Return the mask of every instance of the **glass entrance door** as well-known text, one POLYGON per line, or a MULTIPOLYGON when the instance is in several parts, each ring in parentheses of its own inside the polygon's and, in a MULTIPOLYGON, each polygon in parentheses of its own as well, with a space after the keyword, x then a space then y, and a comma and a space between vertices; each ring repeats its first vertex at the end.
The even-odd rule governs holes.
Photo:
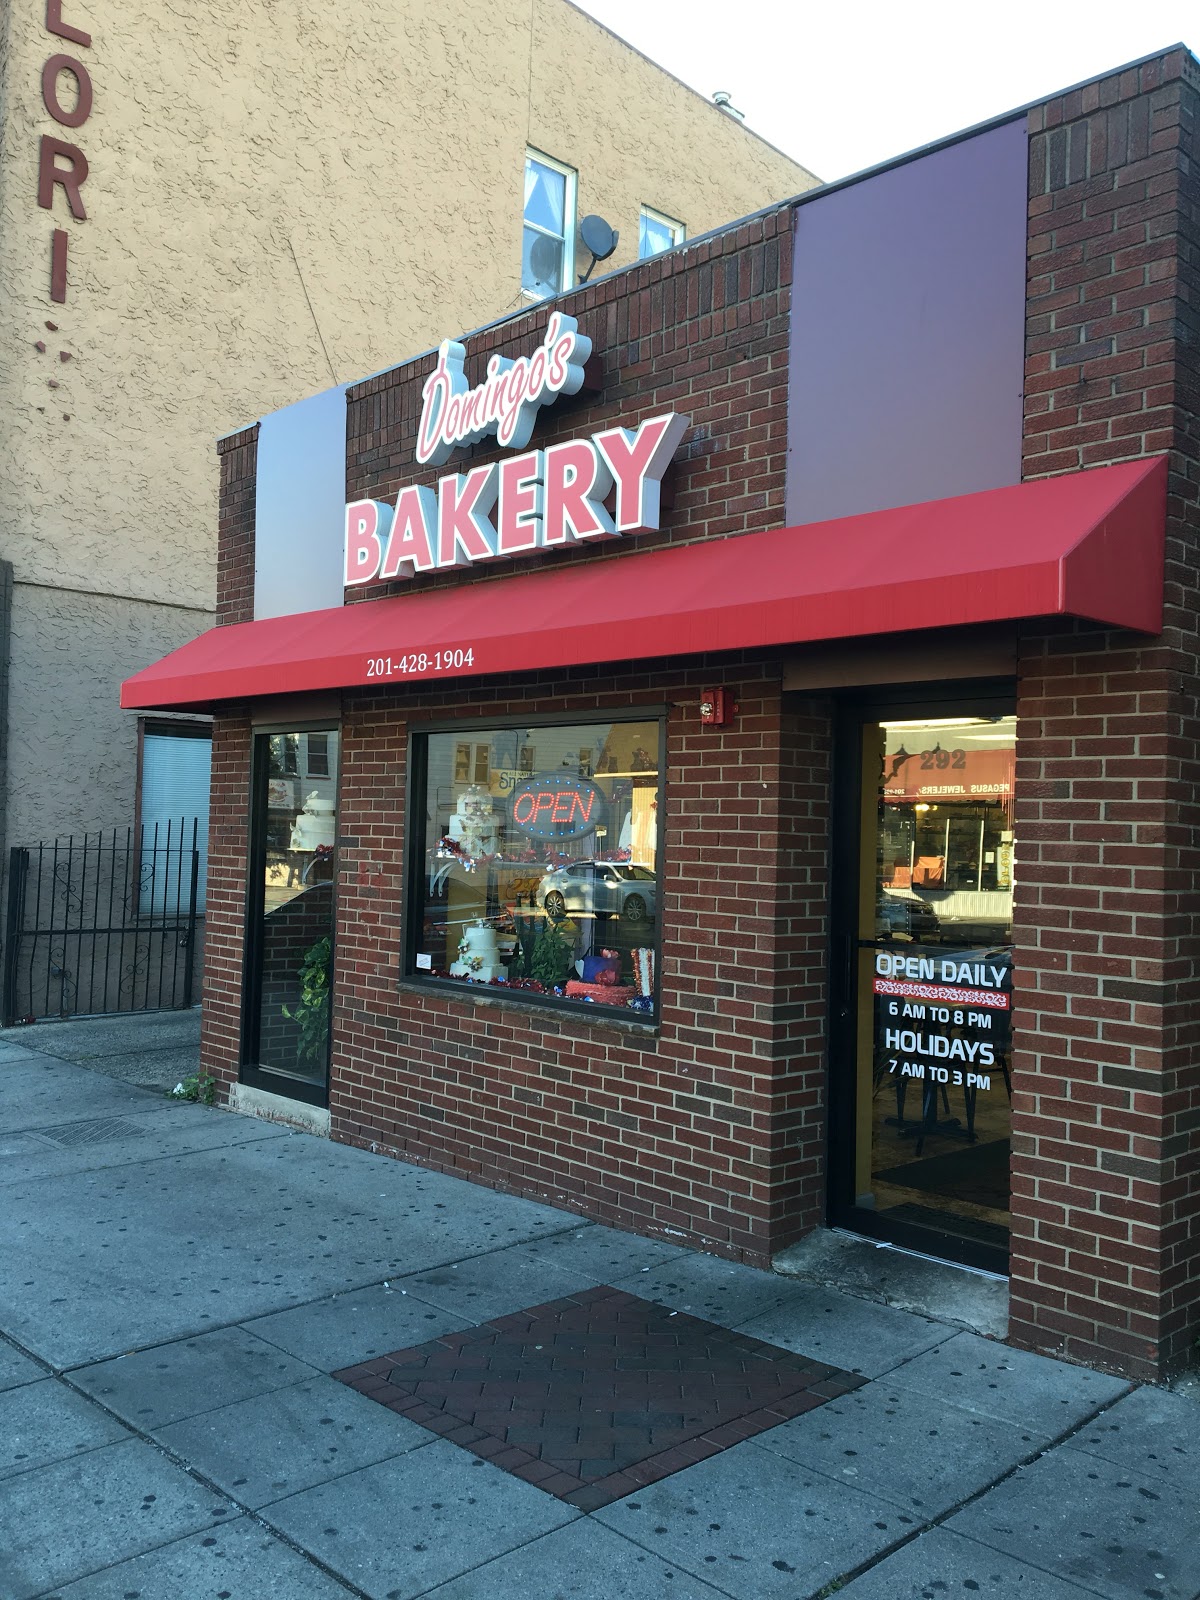
POLYGON ((858 765, 857 837, 842 857, 854 885, 842 936, 846 956, 841 1037, 834 1064, 835 1112, 840 1098, 842 1137, 831 1162, 835 1221, 931 1254, 1006 1271, 1008 1246, 1015 717, 971 712, 946 716, 868 715, 858 726, 854 747, 845 753, 858 765))
POLYGON ((323 1105, 327 1102, 337 809, 338 733, 329 728, 256 734, 253 757, 250 880, 243 1006, 243 1082, 275 1093, 323 1105))

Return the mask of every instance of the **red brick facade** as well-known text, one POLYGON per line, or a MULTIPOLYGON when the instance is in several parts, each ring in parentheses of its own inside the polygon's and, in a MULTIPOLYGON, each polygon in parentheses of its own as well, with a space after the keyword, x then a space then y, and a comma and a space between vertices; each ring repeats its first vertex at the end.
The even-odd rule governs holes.
MULTIPOLYGON (((381 700, 345 697, 341 834, 344 839, 338 934, 337 1035, 348 1069, 336 1076, 331 1105, 335 1135, 567 1204, 626 1227, 665 1231, 760 1262, 823 1215, 823 1148, 813 1135, 823 1098, 824 904, 787 867, 825 851, 828 741, 806 727, 784 753, 779 662, 726 661, 718 668, 590 670, 514 686, 469 686, 451 701, 432 691, 381 700), (668 705, 667 830, 671 845, 663 883, 662 1032, 565 1016, 508 1002, 394 990, 400 955, 406 718, 497 716, 558 709, 571 716, 641 704, 668 705), (713 670, 740 698, 737 726, 725 731, 699 727, 695 707, 713 670), (801 947, 817 960, 802 980, 792 975, 792 957, 801 947), (819 767, 792 774, 799 751, 818 750, 819 767)), ((693 426, 666 482, 663 531, 638 537, 638 549, 742 533, 780 520, 784 501, 791 212, 783 208, 679 255, 659 259, 573 295, 570 309, 601 354, 583 394, 542 414, 539 443, 678 409, 693 426)), ((389 498, 403 482, 422 482, 411 451, 431 356, 350 390, 348 497, 389 498)), ((519 355, 542 333, 544 308, 471 338, 467 379, 478 382, 491 354, 519 355)), ((598 559, 583 547, 559 554, 558 561, 598 559)), ((470 451, 471 463, 503 454, 483 444, 470 451)), ((375 584, 351 596, 368 599, 388 588, 375 584)))
POLYGON ((1046 104, 1031 115, 1024 474, 1033 477, 1170 451, 1165 628, 1161 638, 1146 639, 1075 625, 1021 627, 1018 704, 1016 974, 1011 1337, 1024 1344, 1151 1375, 1186 1359, 1200 1319, 1200 937, 1195 797, 1200 776, 1198 585, 1197 351, 1200 346, 1200 151, 1195 63, 1179 51, 1046 104))
MULTIPOLYGON (((824 977, 829 740, 827 719, 788 715, 785 742, 780 662, 726 658, 716 666, 582 670, 547 681, 468 683, 449 701, 443 690, 343 697, 331 1124, 334 1136, 566 1204, 628 1227, 675 1234, 760 1263, 823 1217, 824 977), (444 994, 396 984, 401 965, 405 769, 409 721, 556 711, 580 716, 641 705, 668 708, 667 830, 672 842, 663 886, 662 1030, 572 1016, 482 995, 444 994), (701 728, 695 708, 713 671, 740 700, 735 727, 701 728), (713 916, 724 918, 718 949, 713 916)), ((791 211, 786 209, 577 293, 570 309, 610 359, 589 372, 589 392, 544 414, 538 437, 549 441, 599 427, 677 408, 691 417, 693 430, 664 487, 664 528, 637 547, 740 533, 781 520, 785 461, 791 211)), ((431 357, 351 389, 347 494, 385 499, 414 473, 411 444, 431 357)), ((217 718, 210 873, 222 883, 222 908, 244 903, 248 768, 245 721, 217 718), (226 837, 241 848, 217 855, 226 837)), ((252 606, 254 433, 223 442, 221 621, 246 620, 252 606)), ((521 353, 546 325, 542 308, 472 339, 470 377, 478 377, 491 352, 521 353)), ((207 1068, 225 1082, 237 1081, 237 1010, 214 1007, 204 1033, 207 1068)), ((225 997, 240 986, 241 940, 225 940, 207 975, 225 997)), ((583 548, 557 559, 597 559, 583 548)))
POLYGON ((781 783, 781 691, 777 666, 728 659, 723 679, 738 693, 741 711, 734 729, 700 729, 695 709, 703 683, 699 668, 627 672, 584 669, 529 687, 469 685, 451 699, 443 689, 385 698, 345 697, 335 1020, 338 1064, 330 1097, 334 1136, 564 1205, 623 1227, 678 1236, 759 1262, 822 1216, 822 1153, 813 1141, 797 1142, 793 1128, 820 1106, 824 1068, 820 978, 791 991, 788 975, 794 949, 814 950, 823 969, 823 910, 780 882, 804 848, 783 816, 827 831, 824 782, 810 772, 804 785, 781 783), (524 1004, 487 990, 448 993, 400 983, 407 721, 519 717, 533 706, 576 714, 667 705, 666 833, 672 845, 660 875, 663 997, 661 1029, 524 1004))
POLYGON ((250 717, 247 711, 234 708, 214 717, 213 732, 206 915, 205 984, 201 1041, 202 1069, 227 1088, 239 1080, 242 975, 244 958, 251 739, 250 717))
MULTIPOLYGON (((240 1052, 241 986, 245 941, 246 867, 250 766, 250 718, 246 709, 225 707, 214 719, 213 728, 206 919, 205 982, 213 985, 204 995, 201 1047, 203 1069, 227 1089, 238 1081, 240 1052)), ((217 578, 217 621, 221 626, 244 622, 253 618, 256 481, 258 424, 219 441, 220 483, 217 578)))
MULTIPOLYGON (((744 533, 781 523, 784 500, 793 211, 785 207, 678 254, 655 259, 571 294, 568 306, 596 350, 584 392, 540 412, 537 428, 539 446, 618 424, 631 428, 644 418, 672 410, 685 413, 693 424, 664 481, 664 528, 636 536, 638 551, 744 533)), ((424 382, 435 361, 431 355, 349 389, 347 497, 393 500, 402 484, 434 484, 446 468, 419 468, 412 456, 424 382)), ((490 355, 523 355, 544 335, 549 309, 542 307, 471 336, 466 368, 469 383, 480 382, 490 355)), ((489 440, 454 456, 456 471, 506 455, 489 440)), ((423 585, 487 580, 494 572, 454 570, 421 579, 423 585)), ((347 598, 361 601, 406 588, 408 580, 347 590, 347 598)), ((556 551, 556 565, 598 559, 594 545, 556 551)), ((530 569, 544 558, 537 555, 505 563, 506 574, 530 569)), ((619 559, 630 543, 613 540, 600 559, 619 559)))
MULTIPOLYGON (((783 654, 656 661, 648 639, 645 662, 343 695, 331 1112, 332 1136, 758 1263, 825 1219, 832 749, 838 701, 785 694, 783 654), (401 978, 408 733, 423 722, 561 714, 570 719, 635 707, 664 708, 667 722, 660 1026, 528 1005, 490 990, 449 991, 401 978), (727 686, 741 705, 732 727, 704 727, 696 714, 701 688, 727 686)), ((1200 761, 1199 427, 1200 239, 1195 63, 1177 52, 1054 100, 1031 114, 1024 476, 1033 478, 1156 453, 1171 457, 1165 633, 1154 640, 1067 621, 1019 625, 1011 1335, 1016 1342, 1150 1377, 1186 1361, 1200 1318, 1200 862, 1195 842, 1200 761)), ((792 211, 787 207, 573 293, 567 306, 600 355, 586 391, 541 413, 539 444, 677 409, 694 427, 664 483, 664 527, 636 547, 729 536, 779 524, 784 510, 792 211)), ((238 1079, 250 727, 248 710, 224 707, 215 724, 204 1065, 228 1084, 238 1079)), ((387 499, 422 476, 411 460, 427 357, 349 390, 347 497, 387 499)), ((223 442, 219 619, 245 621, 252 607, 255 430, 223 442)), ((476 382, 490 354, 526 351, 545 328, 545 306, 471 337, 467 377, 476 382)), ((618 560, 628 542, 557 553, 557 561, 618 560)), ((489 574, 452 572, 422 582, 486 582, 489 574)))
POLYGON ((254 593, 254 547, 258 424, 224 438, 217 447, 220 460, 220 509, 218 523, 217 602, 217 623, 223 625, 252 620, 254 593))

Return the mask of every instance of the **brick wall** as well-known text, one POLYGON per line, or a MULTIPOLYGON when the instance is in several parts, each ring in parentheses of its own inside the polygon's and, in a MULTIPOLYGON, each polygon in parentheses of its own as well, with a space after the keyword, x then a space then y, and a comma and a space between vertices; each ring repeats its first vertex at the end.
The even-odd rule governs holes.
POLYGON ((1200 204, 1195 67, 1179 51, 1049 102, 1031 114, 1026 391, 1024 473, 1034 477, 1169 451, 1166 631, 1153 640, 1067 623, 1021 628, 1018 699, 1016 973, 1011 1337, 1017 1342, 1152 1378, 1185 1361, 1200 1320, 1200 983, 1200 906, 1196 833, 1200 756, 1197 537, 1200 533, 1196 361, 1200 340, 1200 204))
MULTIPOLYGON (((589 376, 599 387, 558 401, 538 413, 538 447, 619 423, 625 427, 669 409, 689 415, 693 427, 664 479, 664 529, 608 542, 607 551, 590 544, 504 562, 505 574, 553 564, 616 558, 634 546, 640 550, 778 526, 782 520, 786 447, 788 332, 791 271, 791 210, 783 209, 555 300, 593 341, 597 359, 589 376)), ((435 361, 431 355, 353 386, 348 393, 348 495, 392 501, 403 483, 435 483, 450 467, 420 469, 413 456, 423 385, 435 361)), ((490 356, 527 354, 543 338, 550 309, 545 305, 469 338, 466 368, 469 383, 480 382, 490 356)), ((361 585, 346 593, 354 601, 446 583, 459 584, 495 577, 494 569, 444 572, 386 584, 361 585)), ((454 455, 454 471, 508 455, 487 440, 454 455)))
POLYGON ((331 1104, 333 1136, 560 1204, 619 1226, 677 1237, 759 1263, 820 1217, 823 1169, 817 1127, 798 1145, 795 1125, 819 1106, 824 1072, 822 855, 827 821, 826 740, 819 718, 803 730, 807 757, 783 761, 784 722, 778 666, 767 660, 730 660, 657 672, 590 669, 512 684, 470 683, 376 696, 347 694, 343 722, 340 863, 331 1104), (566 717, 666 702, 669 707, 665 858, 661 865, 662 1015, 660 1030, 501 999, 492 991, 445 991, 399 984, 408 721, 453 717, 467 730, 475 717, 520 719, 531 711, 559 711, 566 717), (699 690, 713 679, 735 689, 741 708, 735 725, 721 730, 699 724, 699 690), (796 864, 808 887, 783 893, 781 880, 796 864), (821 975, 791 976, 804 960, 821 975))
POLYGON ((231 707, 213 718, 204 981, 201 1041, 202 1069, 217 1079, 225 1091, 238 1080, 246 886, 247 832, 251 751, 250 714, 243 708, 231 707))
POLYGON ((777 993, 774 1006, 772 1167, 774 1175, 773 1235, 783 1240, 795 1239, 824 1222, 826 1214, 826 1062, 831 844, 832 707, 829 703, 797 697, 785 707, 780 754, 780 859, 777 877, 777 993))
POLYGON ((218 444, 220 472, 220 506, 218 522, 217 598, 216 622, 220 625, 252 620, 254 593, 254 546, 258 423, 249 428, 223 438, 218 444))
MULTIPOLYGON (((245 909, 251 743, 250 715, 244 707, 227 707, 213 719, 201 1050, 202 1069, 218 1080, 225 1092, 238 1080, 245 909)), ((219 626, 252 620, 253 614, 254 544, 258 424, 219 441, 220 493, 216 620, 219 626)))
MULTIPOLYGON (((781 881, 794 858, 810 867, 825 845, 828 744, 815 727, 796 725, 807 771, 784 770, 779 668, 763 661, 638 675, 600 669, 504 686, 468 682, 449 700, 436 687, 384 698, 346 696, 343 734, 342 841, 332 1103, 333 1133, 651 1232, 673 1229, 695 1242, 760 1261, 821 1217, 823 1160, 814 1129, 797 1144, 797 1124, 822 1101, 823 907, 811 880, 781 902, 781 881), (488 1000, 397 991, 407 716, 592 711, 669 699, 668 825, 661 912, 664 935, 661 1035, 488 1000), (742 710, 732 729, 701 728, 696 710, 700 688, 735 674, 742 710), (775 984, 788 963, 786 1005, 775 984)), ((673 409, 690 416, 693 427, 664 484, 664 528, 600 551, 588 546, 555 553, 554 565, 760 528, 782 520, 785 458, 791 212, 782 210, 555 302, 576 317, 598 354, 585 393, 541 411, 537 439, 544 444, 673 409)), ((435 482, 440 471, 414 468, 412 446, 431 357, 350 389, 348 493, 388 501, 405 482, 435 482)), ((467 379, 478 382, 492 353, 515 357, 541 339, 549 311, 544 305, 469 340, 467 379)), ((351 591, 351 599, 489 576, 461 571, 351 591)), ((455 460, 501 457, 488 440, 455 460)))
MULTIPOLYGON (((825 1166, 819 1119, 824 1085, 825 839, 828 823, 828 717, 824 707, 785 716, 777 661, 731 659, 658 671, 583 669, 570 673, 343 696, 331 1117, 334 1136, 572 1207, 623 1226, 674 1234, 759 1262, 822 1217, 825 1166), (444 992, 400 984, 406 759, 409 720, 589 713, 668 702, 667 845, 660 882, 663 937, 661 1030, 529 1006, 477 992, 444 992), (732 728, 699 725, 699 691, 714 681, 736 690, 742 708, 732 728)), ((694 424, 664 488, 664 529, 601 553, 587 547, 555 553, 554 564, 769 526, 783 516, 791 212, 784 210, 560 300, 594 339, 599 356, 585 393, 541 412, 539 443, 676 408, 694 424)), ((389 500, 403 482, 423 481, 411 449, 430 357, 350 389, 348 494, 389 500)), ((214 749, 212 882, 223 925, 207 981, 227 995, 240 985, 249 727, 238 716, 218 719, 214 749)), ((252 608, 254 432, 224 442, 220 620, 244 620, 252 608)), ((546 306, 470 339, 468 377, 477 381, 491 353, 520 354, 543 336, 546 306)), ((236 1077, 237 1020, 231 1009, 205 1022, 208 1069, 236 1077)), ((460 571, 392 585, 396 591, 487 576, 460 571)), ((379 584, 347 598, 378 596, 379 584)))

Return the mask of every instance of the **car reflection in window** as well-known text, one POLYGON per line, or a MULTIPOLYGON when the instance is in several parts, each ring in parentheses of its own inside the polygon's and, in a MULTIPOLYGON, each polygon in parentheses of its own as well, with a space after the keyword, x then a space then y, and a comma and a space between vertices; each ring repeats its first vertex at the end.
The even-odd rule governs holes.
POLYGON ((550 871, 543 877, 536 897, 550 918, 558 919, 569 914, 590 914, 600 916, 617 916, 628 922, 639 923, 655 915, 656 877, 649 868, 638 864, 583 861, 550 871))
POLYGON ((918 941, 936 939, 941 930, 939 919, 931 907, 924 901, 914 896, 894 895, 885 892, 876 908, 876 935, 878 939, 897 938, 918 941))

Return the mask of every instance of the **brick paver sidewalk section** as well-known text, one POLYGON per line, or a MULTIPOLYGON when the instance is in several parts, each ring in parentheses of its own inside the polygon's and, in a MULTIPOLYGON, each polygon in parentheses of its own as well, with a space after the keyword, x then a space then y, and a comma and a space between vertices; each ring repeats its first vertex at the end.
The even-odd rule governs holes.
POLYGON ((584 1511, 598 1508, 862 1385, 863 1378, 605 1285, 335 1372, 333 1376, 371 1399, 584 1511))

